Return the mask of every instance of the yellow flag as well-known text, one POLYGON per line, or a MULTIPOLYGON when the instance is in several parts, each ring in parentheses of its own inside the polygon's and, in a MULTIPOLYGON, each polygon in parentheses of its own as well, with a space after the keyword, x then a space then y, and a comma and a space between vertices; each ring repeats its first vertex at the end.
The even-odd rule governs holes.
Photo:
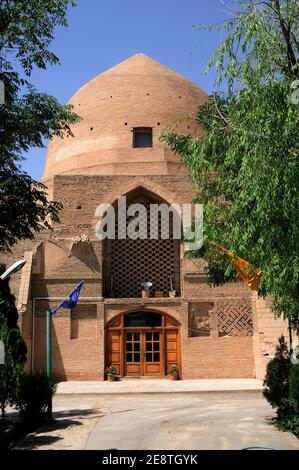
POLYGON ((236 256, 231 252, 221 245, 215 242, 211 243, 216 246, 222 250, 230 260, 234 260, 233 263, 235 268, 239 273, 243 281, 247 287, 254 291, 258 291, 259 286, 260 282, 263 272, 258 268, 257 268, 247 261, 241 258, 236 256))

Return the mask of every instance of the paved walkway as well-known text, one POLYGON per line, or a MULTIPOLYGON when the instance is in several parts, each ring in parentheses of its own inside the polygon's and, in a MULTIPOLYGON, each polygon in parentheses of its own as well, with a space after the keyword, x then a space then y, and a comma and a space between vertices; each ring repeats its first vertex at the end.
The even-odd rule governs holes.
POLYGON ((188 396, 177 393, 175 395, 163 393, 159 395, 122 395, 111 394, 108 400, 105 396, 59 394, 55 396, 53 406, 55 420, 45 425, 18 444, 17 449, 48 450, 118 449, 156 449, 164 450, 195 449, 237 449, 252 445, 264 445, 284 449, 299 449, 299 441, 292 434, 278 431, 273 422, 275 412, 260 393, 235 392, 211 393, 188 396))
POLYGON ((197 397, 181 398, 177 396, 168 400, 143 400, 125 399, 111 403, 110 413, 100 419, 90 432, 83 448, 89 450, 101 450, 108 449, 131 450, 139 449, 144 450, 236 450, 250 446, 268 446, 284 450, 299 450, 299 442, 292 434, 278 431, 273 424, 274 412, 268 403, 262 398, 256 398, 251 395, 235 394, 224 399, 220 396, 202 400, 197 397))
POLYGON ((262 391, 262 381, 255 379, 215 379, 185 380, 173 381, 166 379, 125 379, 113 383, 105 381, 75 381, 61 382, 58 386, 57 395, 107 395, 140 394, 187 393, 220 392, 245 391, 262 391))

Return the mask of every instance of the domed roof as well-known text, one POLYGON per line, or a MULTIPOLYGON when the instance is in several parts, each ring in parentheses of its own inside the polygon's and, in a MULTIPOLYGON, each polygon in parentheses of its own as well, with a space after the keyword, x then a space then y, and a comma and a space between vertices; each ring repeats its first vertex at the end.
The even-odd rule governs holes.
POLYGON ((70 101, 74 107, 74 111, 81 116, 81 121, 72 127, 73 137, 62 138, 54 137, 50 141, 43 180, 55 175, 67 174, 86 175, 147 175, 175 173, 183 169, 178 170, 179 159, 158 139, 162 131, 167 125, 176 123, 177 132, 194 135, 199 135, 202 129, 193 121, 199 105, 207 100, 207 94, 190 81, 145 55, 137 54, 96 77, 77 91, 70 101), (138 127, 152 129, 152 147, 144 148, 133 148, 133 134, 138 127))

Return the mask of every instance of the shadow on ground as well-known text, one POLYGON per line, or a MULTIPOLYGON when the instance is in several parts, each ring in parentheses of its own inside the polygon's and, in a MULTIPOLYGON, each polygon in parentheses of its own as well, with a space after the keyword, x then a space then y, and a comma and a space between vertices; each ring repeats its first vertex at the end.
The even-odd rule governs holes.
POLYGON ((14 448, 16 450, 23 450, 21 449, 32 450, 45 446, 50 446, 64 439, 59 434, 64 430, 74 429, 83 425, 82 421, 91 417, 96 418, 102 417, 102 415, 98 413, 96 409, 78 410, 72 409, 70 410, 55 412, 53 415, 53 419, 48 421, 47 423, 37 429, 35 432, 28 435, 17 444, 14 448))

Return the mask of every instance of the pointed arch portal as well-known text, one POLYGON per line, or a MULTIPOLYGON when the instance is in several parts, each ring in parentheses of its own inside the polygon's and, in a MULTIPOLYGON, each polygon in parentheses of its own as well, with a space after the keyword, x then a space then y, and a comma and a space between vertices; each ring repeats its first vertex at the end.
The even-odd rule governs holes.
POLYGON ((108 323, 106 329, 106 367, 111 365, 116 368, 118 375, 123 376, 139 377, 145 376, 162 377, 166 375, 174 363, 180 371, 181 369, 180 344, 180 327, 178 322, 172 317, 166 314, 153 311, 144 310, 140 311, 127 312, 120 314, 108 323))
MULTIPOLYGON (((164 240, 161 231, 161 213, 157 221, 157 239, 151 239, 150 232, 150 204, 163 204, 170 205, 165 200, 143 187, 138 187, 125 195, 127 208, 132 204, 142 204, 146 211, 146 221, 147 239, 129 239, 128 234, 126 239, 119 239, 118 214, 117 200, 114 205, 116 212, 116 232, 115 240, 105 240, 104 253, 104 296, 112 298, 132 298, 141 297, 142 284, 148 280, 153 284, 151 295, 160 297, 168 295, 168 291, 175 289, 180 296, 180 240, 173 238, 173 214, 170 210, 169 219, 169 237, 164 240)), ((127 215, 126 222, 126 227, 133 218, 127 215)))

